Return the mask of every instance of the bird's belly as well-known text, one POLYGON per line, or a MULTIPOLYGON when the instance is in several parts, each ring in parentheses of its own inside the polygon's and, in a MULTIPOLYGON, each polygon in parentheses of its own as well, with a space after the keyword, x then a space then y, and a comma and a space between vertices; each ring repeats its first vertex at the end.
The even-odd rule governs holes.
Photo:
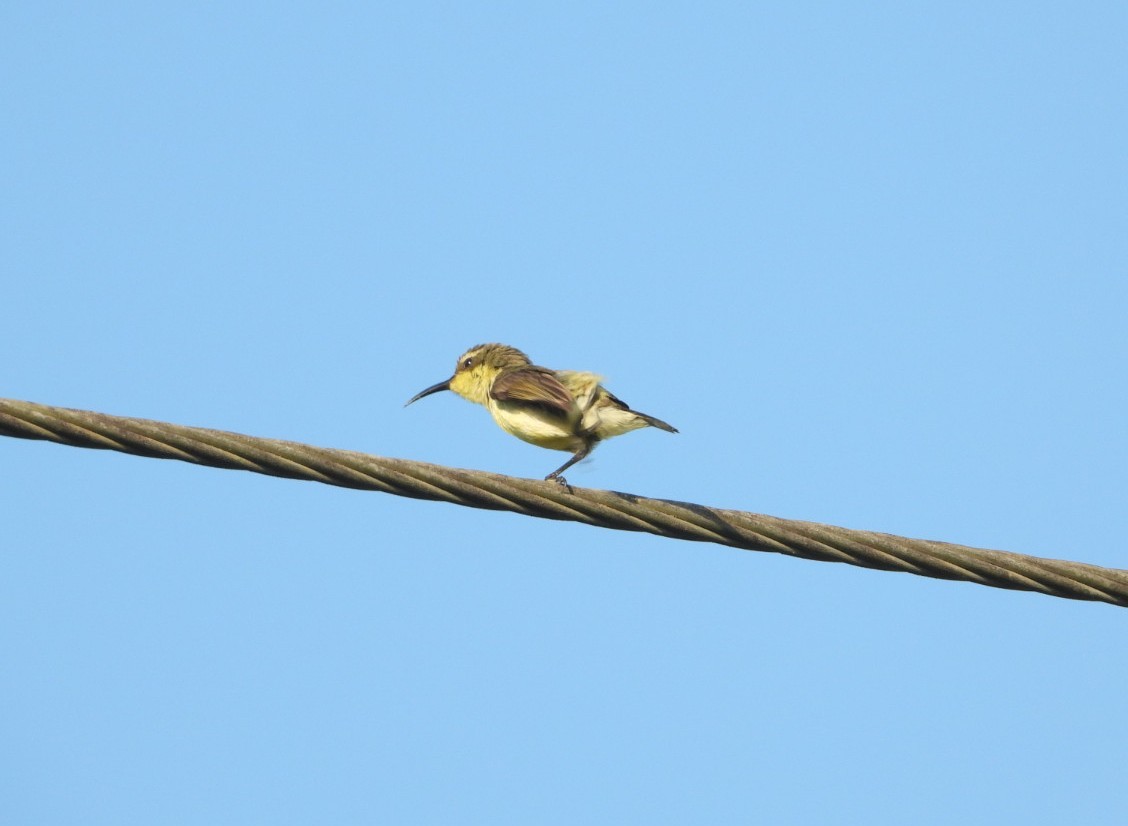
POLYGON ((490 411, 498 425, 507 432, 527 442, 545 448, 568 451, 577 451, 584 444, 583 440, 576 436, 569 422, 560 418, 534 408, 530 409, 522 405, 509 405, 496 403, 489 405, 490 411))

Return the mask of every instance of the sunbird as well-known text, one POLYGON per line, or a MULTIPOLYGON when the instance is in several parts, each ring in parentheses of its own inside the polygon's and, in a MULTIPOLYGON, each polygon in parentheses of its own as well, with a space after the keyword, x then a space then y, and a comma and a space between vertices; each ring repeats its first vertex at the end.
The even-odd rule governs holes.
POLYGON ((600 441, 648 426, 674 433, 679 432, 666 422, 634 410, 603 387, 602 378, 594 373, 551 369, 536 365, 520 350, 503 344, 489 343, 473 347, 459 357, 452 377, 425 389, 410 399, 405 406, 434 393, 450 390, 467 400, 485 406, 503 430, 529 443, 545 448, 573 452, 571 458, 544 478, 568 486, 562 472, 586 457, 600 441))

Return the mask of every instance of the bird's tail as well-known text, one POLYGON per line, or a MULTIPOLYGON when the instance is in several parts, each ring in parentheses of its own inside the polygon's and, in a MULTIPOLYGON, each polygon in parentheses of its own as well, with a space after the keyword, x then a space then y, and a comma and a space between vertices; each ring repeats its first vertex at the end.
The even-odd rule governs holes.
POLYGON ((632 411, 637 417, 642 419, 649 425, 671 433, 679 433, 677 429, 669 424, 655 417, 636 411, 632 411))

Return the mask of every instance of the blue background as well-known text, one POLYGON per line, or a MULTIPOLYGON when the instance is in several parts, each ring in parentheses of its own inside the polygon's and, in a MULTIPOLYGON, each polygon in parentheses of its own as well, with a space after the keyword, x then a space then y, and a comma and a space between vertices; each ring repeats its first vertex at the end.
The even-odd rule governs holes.
MULTIPOLYGON (((677 437, 651 429, 611 441, 568 475, 574 484, 1127 568, 1128 16, 1124 3, 738 3, 68 4, 10 4, 1 12, 0 395, 538 478, 566 458, 507 437, 483 411, 445 393, 404 410, 405 399, 449 374, 459 353, 482 340, 512 343, 546 366, 599 371, 617 395, 681 428, 677 437)), ((0 816, 7 823, 1121 823, 1128 803, 1128 612, 1115 608, 46 444, 0 439, 0 816)))

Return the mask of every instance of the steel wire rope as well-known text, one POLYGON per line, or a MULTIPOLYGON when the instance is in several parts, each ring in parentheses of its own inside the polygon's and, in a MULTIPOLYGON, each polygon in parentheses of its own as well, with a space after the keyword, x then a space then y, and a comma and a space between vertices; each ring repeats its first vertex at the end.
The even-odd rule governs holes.
POLYGON ((240 469, 264 474, 539 517, 578 522, 611 529, 647 532, 671 538, 715 543, 750 550, 774 552, 811 560, 831 561, 1063 597, 1128 606, 1128 571, 1082 563, 917 539, 614 492, 580 488, 568 490, 552 482, 519 478, 226 432, 0 398, 0 435, 177 460, 226 469, 240 469))

